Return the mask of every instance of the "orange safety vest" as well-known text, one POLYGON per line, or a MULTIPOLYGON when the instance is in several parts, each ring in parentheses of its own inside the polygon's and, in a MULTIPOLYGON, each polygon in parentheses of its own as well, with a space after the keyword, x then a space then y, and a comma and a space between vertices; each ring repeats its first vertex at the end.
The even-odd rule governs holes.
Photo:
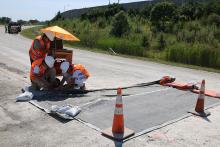
POLYGON ((32 81, 35 80, 36 75, 38 77, 42 77, 44 74, 46 70, 46 68, 42 63, 44 59, 42 58, 36 60, 32 63, 31 67, 30 76, 30 78, 32 81), (34 69, 37 65, 39 68, 39 73, 37 74, 34 73, 34 69))
POLYGON ((37 49, 34 49, 34 40, 33 41, 30 49, 29 50, 29 54, 31 59, 34 61, 40 58, 45 58, 46 54, 48 51, 50 47, 50 42, 44 43, 44 42, 41 36, 38 36, 34 39, 36 40, 38 40, 40 42, 41 48, 37 49))
POLYGON ((88 71, 84 68, 84 66, 80 64, 76 64, 76 65, 73 64, 71 65, 73 70, 70 69, 66 72, 69 73, 71 75, 73 75, 76 70, 80 70, 84 75, 85 76, 88 78, 89 76, 90 78, 90 75, 88 71))

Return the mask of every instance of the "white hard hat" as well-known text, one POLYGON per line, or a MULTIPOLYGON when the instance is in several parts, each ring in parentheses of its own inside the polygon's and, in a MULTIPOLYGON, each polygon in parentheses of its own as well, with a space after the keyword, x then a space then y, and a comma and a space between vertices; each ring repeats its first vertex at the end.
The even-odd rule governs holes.
POLYGON ((68 69, 70 64, 68 63, 70 62, 63 62, 60 67, 60 68, 62 71, 62 73, 66 73, 68 69))
POLYGON ((52 68, 54 65, 55 60, 54 59, 52 56, 46 56, 45 59, 45 63, 49 66, 47 67, 52 68))
POLYGON ((52 32, 45 32, 45 34, 48 38, 50 41, 54 41, 55 36, 54 35, 52 32))

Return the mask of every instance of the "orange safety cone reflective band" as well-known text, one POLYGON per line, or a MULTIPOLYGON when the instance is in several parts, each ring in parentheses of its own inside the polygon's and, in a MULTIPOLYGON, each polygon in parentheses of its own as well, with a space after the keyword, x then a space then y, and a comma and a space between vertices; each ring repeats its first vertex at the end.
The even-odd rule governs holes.
POLYGON ((103 135, 112 139, 121 141, 134 135, 134 131, 124 127, 124 121, 123 108, 122 93, 122 89, 120 88, 118 88, 117 92, 117 96, 116 101, 114 114, 113 123, 112 127, 107 129, 103 131, 102 130, 102 135, 103 135))
POLYGON ((205 80, 203 80, 201 84, 201 86, 199 94, 196 105, 195 109, 196 110, 189 113, 191 113, 198 116, 205 117, 209 116, 210 114, 210 112, 204 110, 205 95, 205 80))
POLYGON ((117 133, 124 133, 124 121, 123 110, 122 95, 122 89, 120 88, 118 88, 117 93, 116 103, 115 107, 114 116, 112 130, 112 132, 117 133))

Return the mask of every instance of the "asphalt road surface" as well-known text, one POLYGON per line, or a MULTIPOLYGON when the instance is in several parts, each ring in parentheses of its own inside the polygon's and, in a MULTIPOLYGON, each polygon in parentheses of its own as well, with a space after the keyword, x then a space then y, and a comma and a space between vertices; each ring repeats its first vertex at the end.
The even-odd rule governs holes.
MULTIPOLYGON (((0 109, 0 146, 115 146, 114 142, 104 138, 100 134, 88 127, 76 121, 72 121, 68 123, 62 123, 55 120, 28 103, 15 103, 15 98, 20 92, 21 87, 29 84, 29 73, 30 63, 28 53, 31 44, 31 40, 18 35, 4 34, 4 27, 0 27, 0 109)), ((177 78, 177 81, 188 82, 197 82, 205 79, 207 88, 220 91, 220 74, 196 70, 149 62, 97 53, 75 49, 73 49, 74 53, 73 62, 83 64, 91 74, 91 78, 88 80, 87 85, 88 89, 106 88, 110 87, 127 86, 159 79, 166 74, 177 78)), ((145 146, 144 141, 136 140, 126 142, 123 146, 145 146)))
MULTIPOLYGON (((73 63, 80 63, 84 65, 88 69, 91 74, 91 78, 88 80, 88 84, 89 88, 103 88, 110 87, 125 86, 145 82, 152 81, 156 79, 160 79, 162 76, 167 75, 173 76, 177 78, 177 80, 184 82, 197 82, 206 79, 206 87, 213 89, 220 90, 220 82, 218 82, 220 78, 220 74, 196 70, 155 63, 153 62, 149 62, 132 59, 124 58, 108 55, 73 49, 74 53, 73 58, 73 63)), ((30 63, 28 53, 31 44, 31 40, 23 37, 19 35, 12 35, 4 33, 4 27, 0 27, 0 45, 1 49, 0 56, 1 54, 0 63, 2 64, 6 64, 6 66, 18 69, 20 71, 25 72, 25 74, 28 74, 30 66, 30 63)))

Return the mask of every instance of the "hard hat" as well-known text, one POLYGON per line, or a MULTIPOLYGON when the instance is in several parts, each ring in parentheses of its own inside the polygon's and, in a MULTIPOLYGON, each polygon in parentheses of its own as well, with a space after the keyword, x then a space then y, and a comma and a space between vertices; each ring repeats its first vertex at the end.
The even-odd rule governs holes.
POLYGON ((46 56, 45 59, 45 63, 49 66, 47 67, 52 68, 54 65, 55 60, 54 59, 52 56, 46 56))
POLYGON ((66 73, 69 68, 69 64, 70 66, 69 62, 63 62, 60 67, 60 68, 62 71, 62 73, 66 73))
POLYGON ((54 35, 52 32, 45 32, 45 34, 50 41, 54 41, 55 36, 54 35))

